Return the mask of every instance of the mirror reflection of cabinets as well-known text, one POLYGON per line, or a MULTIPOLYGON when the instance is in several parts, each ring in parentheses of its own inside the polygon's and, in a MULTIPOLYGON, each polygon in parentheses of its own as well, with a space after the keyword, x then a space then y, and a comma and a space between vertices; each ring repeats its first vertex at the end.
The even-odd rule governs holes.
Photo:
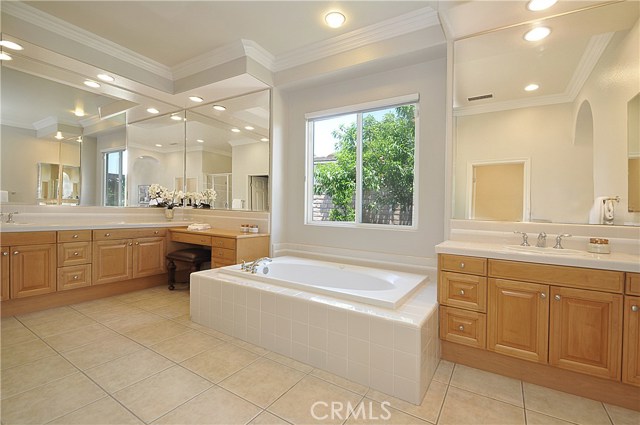
MULTIPOLYGON (((635 201, 640 195, 634 186, 640 179, 634 166, 634 147, 638 142, 637 124, 638 118, 637 102, 640 85, 639 54, 640 50, 639 7, 636 1, 623 1, 538 20, 539 15, 533 16, 536 25, 549 27, 552 34, 539 42, 526 42, 522 35, 533 27, 532 21, 458 40, 454 42, 454 107, 455 141, 453 217, 459 219, 505 220, 498 215, 477 217, 474 213, 474 202, 479 201, 474 190, 476 181, 470 173, 472 164, 530 161, 530 169, 524 186, 530 189, 520 192, 529 199, 513 199, 514 206, 530 205, 523 221, 566 223, 588 223, 590 211, 597 197, 621 197, 615 207, 615 224, 640 225, 640 209, 635 201), (534 83, 540 87, 534 91, 524 91, 525 86, 534 83)), ((496 205, 498 200, 484 199, 496 205)), ((549 9, 547 17, 553 15, 553 9, 549 9)))

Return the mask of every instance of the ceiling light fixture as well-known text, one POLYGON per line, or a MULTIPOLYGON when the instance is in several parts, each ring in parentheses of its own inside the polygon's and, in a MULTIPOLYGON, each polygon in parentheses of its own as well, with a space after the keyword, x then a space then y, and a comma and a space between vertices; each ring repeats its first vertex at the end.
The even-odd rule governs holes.
POLYGON ((531 11, 540 11, 548 9, 556 3, 557 3, 557 0, 531 0, 527 5, 527 9, 531 11))
POLYGON ((268 142, 270 140, 267 138, 261 138, 260 141, 264 142, 268 142))
POLYGON ((550 34, 551 30, 547 27, 538 27, 529 31, 524 35, 524 39, 531 42, 538 41, 539 41, 545 38, 550 34))
POLYGON ((79 108, 76 108, 74 111, 74 115, 77 117, 81 117, 85 116, 85 114, 83 110, 79 108))
POLYGON ((98 74, 97 77, 101 80, 107 82, 112 82, 116 79, 115 78, 107 74, 98 74))
POLYGON ((6 52, 0 51, 0 60, 12 60, 12 57, 8 54, 6 52))
POLYGON ((164 145, 160 144, 155 144, 156 147, 161 147, 164 145))
POLYGON ((237 128, 232 128, 231 131, 235 133, 240 133, 238 132, 242 131, 237 128))
POLYGON ((346 20, 346 16, 341 13, 336 11, 332 11, 332 12, 327 13, 324 18, 327 25, 332 28, 338 28, 342 26, 345 22, 346 20))
POLYGON ((218 111, 225 111, 226 109, 227 108, 221 105, 216 105, 218 104, 214 105, 213 104, 213 109, 217 110, 218 111))
POLYGON ((84 85, 85 85, 92 88, 99 88, 101 87, 100 84, 94 81, 90 80, 86 80, 85 82, 84 80, 84 85))
POLYGON ((194 102, 199 103, 203 102, 204 99, 202 97, 196 96, 190 96, 189 99, 190 100, 194 102))
POLYGON ((528 85, 524 88, 524 90, 529 92, 537 90, 539 87, 539 85, 534 83, 532 83, 528 85))
POLYGON ((200 139, 197 139, 196 142, 200 143, 204 143, 204 140, 200 139))
POLYGON ((58 140, 62 140, 64 138, 61 132, 62 131, 57 131, 56 135, 53 137, 58 140))
POLYGON ((17 43, 6 40, 0 40, 0 46, 6 47, 13 50, 23 50, 23 47, 17 43))
POLYGON ((83 141, 82 136, 78 136, 76 140, 78 143, 82 143, 83 141))
POLYGON ((181 121, 182 119, 182 117, 180 115, 174 114, 172 116, 171 114, 171 119, 177 121, 181 121))
POLYGON ((250 131, 254 130, 254 127, 248 125, 244 127, 246 130, 250 131))
POLYGON ((160 111, 155 108, 151 107, 147 109, 147 112, 154 114, 158 114, 159 112, 160 111))

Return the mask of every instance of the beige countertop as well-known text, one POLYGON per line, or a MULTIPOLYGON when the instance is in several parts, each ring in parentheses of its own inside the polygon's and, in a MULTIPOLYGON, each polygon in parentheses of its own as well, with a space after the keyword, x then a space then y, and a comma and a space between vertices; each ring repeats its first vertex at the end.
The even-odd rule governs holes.
POLYGON ((66 223, 14 223, 10 224, 4 223, 0 223, 0 232, 28 232, 47 231, 70 230, 94 230, 98 229, 135 228, 174 227, 182 225, 187 226, 194 221, 169 221, 163 220, 161 221, 133 222, 115 221, 111 222, 79 223, 74 224, 66 223))
POLYGON ((185 227, 181 227, 177 228, 171 228, 170 231, 173 232, 202 235, 207 236, 213 236, 233 238, 239 239, 246 238, 266 237, 270 235, 266 233, 246 233, 225 229, 221 229, 213 228, 199 231, 189 230, 185 227))
POLYGON ((561 265, 599 269, 632 272, 640 272, 640 256, 626 253, 596 254, 578 250, 555 250, 551 248, 537 249, 533 247, 525 250, 517 245, 509 245, 494 243, 459 241, 449 240, 435 246, 436 253, 474 256, 534 263, 561 265))

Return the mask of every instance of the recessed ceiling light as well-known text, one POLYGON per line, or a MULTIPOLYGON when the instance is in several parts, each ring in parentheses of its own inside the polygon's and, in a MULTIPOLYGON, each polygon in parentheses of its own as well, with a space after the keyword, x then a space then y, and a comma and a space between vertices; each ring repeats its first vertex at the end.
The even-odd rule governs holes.
POLYGON ((551 30, 547 27, 537 27, 527 32, 524 36, 525 40, 530 41, 537 41, 541 40, 545 38, 550 34, 551 30))
POLYGON ((86 114, 84 112, 81 108, 76 108, 74 112, 74 115, 78 117, 82 117, 86 114))
POLYGON ((200 139, 195 140, 199 143, 204 143, 204 140, 200 139))
POLYGON ((107 82, 112 82, 116 79, 115 78, 107 74, 98 74, 97 77, 101 80, 107 82))
POLYGON ((161 147, 164 145, 160 144, 155 144, 156 147, 161 147))
POLYGON ((64 138, 61 132, 62 131, 57 131, 56 135, 53 137, 59 140, 62 140, 64 138))
POLYGON ((83 141, 82 136, 78 136, 76 140, 78 143, 82 143, 83 141))
POLYGON ((203 102, 204 99, 202 97, 196 96, 190 96, 189 99, 194 102, 198 103, 203 102))
POLYGON ((249 126, 245 126, 244 128, 249 131, 254 130, 254 127, 247 125, 249 126))
POLYGON ((87 81, 84 81, 84 84, 89 87, 93 88, 97 88, 101 87, 100 84, 94 81, 89 80, 85 80, 87 81))
POLYGON ((235 133, 240 133, 238 132, 242 131, 237 128, 232 128, 231 131, 235 133))
POLYGON ((0 51, 0 60, 12 60, 12 57, 8 54, 4 52, 0 51))
POLYGON ((227 108, 221 105, 213 105, 213 109, 217 110, 218 111, 225 111, 226 109, 227 108))
POLYGON ((270 140, 267 138, 261 138, 260 141, 264 142, 268 142, 270 140))
POLYGON ((332 11, 325 15, 325 21, 328 26, 332 28, 338 28, 342 26, 346 20, 346 16, 341 13, 336 11, 332 11))
POLYGON ((554 5, 558 1, 556 0, 531 0, 527 5, 527 9, 531 11, 541 11, 549 8, 554 5))
POLYGON ((6 47, 13 50, 23 50, 23 47, 17 43, 6 40, 0 40, 0 46, 6 47))
POLYGON ((523 89, 526 91, 534 91, 538 89, 540 85, 533 83, 528 85, 523 89))
POLYGON ((171 114, 171 119, 177 121, 181 121, 182 119, 182 117, 180 115, 174 114, 172 116, 171 114))
POLYGON ((158 112, 160 111, 155 108, 151 107, 147 109, 147 112, 154 114, 160 113, 158 112))

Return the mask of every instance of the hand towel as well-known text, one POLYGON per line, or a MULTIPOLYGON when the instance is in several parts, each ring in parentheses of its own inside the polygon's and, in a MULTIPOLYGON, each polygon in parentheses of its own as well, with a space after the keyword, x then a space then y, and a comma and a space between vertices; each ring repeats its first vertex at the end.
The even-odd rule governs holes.
POLYGON ((603 196, 596 198, 590 211, 589 216, 589 224, 603 224, 604 218, 604 206, 605 200, 609 197, 603 196))

